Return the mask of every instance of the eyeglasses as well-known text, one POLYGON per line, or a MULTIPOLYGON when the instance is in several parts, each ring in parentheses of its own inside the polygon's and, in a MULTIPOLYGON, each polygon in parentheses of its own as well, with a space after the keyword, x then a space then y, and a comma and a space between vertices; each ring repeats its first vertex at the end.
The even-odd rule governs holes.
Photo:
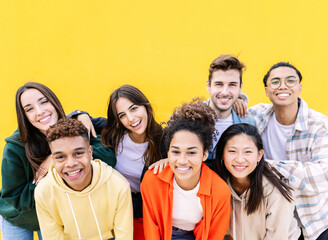
MULTIPOLYGON (((298 78, 294 77, 288 77, 284 79, 285 83, 285 84, 288 88, 292 88, 293 87, 297 84, 298 80, 298 78)), ((270 88, 274 90, 277 89, 281 86, 281 82, 282 80, 278 78, 274 78, 273 80, 272 78, 270 82, 269 80, 268 86, 269 84, 270 88)))

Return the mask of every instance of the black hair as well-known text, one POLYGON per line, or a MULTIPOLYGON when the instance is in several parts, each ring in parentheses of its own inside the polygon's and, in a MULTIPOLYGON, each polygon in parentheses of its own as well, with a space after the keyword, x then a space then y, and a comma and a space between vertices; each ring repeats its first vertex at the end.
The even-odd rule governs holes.
POLYGON ((280 67, 287 67, 291 68, 295 70, 299 78, 300 83, 302 79, 302 76, 299 70, 293 65, 288 62, 280 62, 275 64, 274 64, 268 71, 264 77, 263 80, 264 86, 267 87, 267 81, 270 74, 272 70, 273 70, 280 67))
MULTIPOLYGON (((246 191, 250 191, 249 197, 246 204, 245 209, 248 215, 256 211, 260 206, 260 204, 264 197, 263 190, 263 176, 264 176, 278 189, 285 199, 291 202, 293 198, 292 197, 291 188, 278 177, 277 175, 264 159, 263 155, 253 172, 248 175, 250 182, 250 188, 246 191)), ((258 132, 256 127, 248 124, 243 123, 239 124, 232 125, 227 129, 223 133, 217 145, 217 149, 216 156, 214 164, 214 171, 225 181, 232 178, 232 176, 225 166, 223 156, 224 149, 228 141, 234 137, 238 135, 244 134, 250 138, 256 146, 258 151, 262 150, 263 146, 261 137, 258 132)))

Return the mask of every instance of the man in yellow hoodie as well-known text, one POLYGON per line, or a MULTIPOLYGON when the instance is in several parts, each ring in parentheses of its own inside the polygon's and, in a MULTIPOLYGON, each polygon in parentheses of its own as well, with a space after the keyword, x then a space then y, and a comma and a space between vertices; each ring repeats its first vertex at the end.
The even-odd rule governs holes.
POLYGON ((35 194, 36 208, 42 236, 44 240, 53 239, 106 239, 115 238, 115 240, 133 240, 133 228, 132 205, 129 183, 116 170, 99 160, 92 160, 92 148, 89 143, 88 131, 80 121, 72 119, 61 119, 48 130, 46 135, 52 154, 53 162, 46 177, 38 184, 35 190, 35 194))

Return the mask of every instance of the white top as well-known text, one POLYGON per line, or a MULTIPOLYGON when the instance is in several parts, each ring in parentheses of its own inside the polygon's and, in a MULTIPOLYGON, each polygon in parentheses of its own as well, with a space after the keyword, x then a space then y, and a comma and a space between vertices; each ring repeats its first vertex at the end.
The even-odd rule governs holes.
POLYGON ((201 204, 200 199, 197 195, 199 188, 199 181, 195 188, 191 190, 186 191, 181 188, 173 177, 173 188, 174 186, 173 195, 173 199, 172 220, 172 224, 174 227, 188 231, 193 231, 197 223, 201 220, 203 216, 203 212, 201 204))
POLYGON ((213 151, 217 144, 222 134, 226 129, 232 125, 233 125, 233 121, 232 114, 230 114, 227 118, 223 119, 215 119, 215 130, 216 130, 215 134, 216 140, 213 136, 212 141, 212 150, 213 154, 211 158, 214 159, 217 152, 213 151))
POLYGON ((264 155, 265 159, 278 160, 286 160, 288 159, 286 153, 286 145, 288 137, 290 136, 294 126, 294 124, 290 125, 283 125, 278 122, 276 118, 274 112, 273 114, 270 118, 268 123, 268 127, 263 131, 262 136, 264 151, 264 155))
POLYGON ((148 146, 148 142, 142 143, 137 143, 133 142, 127 133, 123 137, 122 141, 119 144, 116 159, 117 157, 117 161, 115 169, 125 177, 130 184, 131 190, 133 192, 140 192, 140 180, 141 176, 144 166, 144 160, 143 155, 146 150, 148 146))

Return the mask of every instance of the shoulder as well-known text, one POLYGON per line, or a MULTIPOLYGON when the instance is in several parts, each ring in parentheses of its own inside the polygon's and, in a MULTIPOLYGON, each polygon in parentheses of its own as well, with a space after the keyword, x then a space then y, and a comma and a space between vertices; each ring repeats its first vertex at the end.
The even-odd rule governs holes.
POLYGON ((211 188, 210 193, 211 191, 211 195, 219 197, 225 196, 229 196, 230 198, 231 193, 230 189, 228 185, 221 177, 208 167, 207 166, 203 164, 202 169, 202 173, 206 179, 206 184, 209 184, 211 188))
POLYGON ((264 111, 268 109, 272 108, 272 104, 258 103, 260 104, 257 104, 249 108, 249 112, 251 113, 255 113, 259 114, 264 111))
POLYGON ((116 170, 115 169, 104 162, 98 159, 97 160, 93 160, 92 163, 93 166, 97 164, 98 164, 101 166, 102 172, 102 177, 108 186, 109 185, 114 185, 119 188, 123 188, 129 187, 129 184, 127 180, 116 170))
POLYGON ((35 200, 48 199, 48 198, 50 199, 53 197, 51 193, 52 191, 53 185, 51 179, 50 181, 51 175, 51 173, 48 173, 37 185, 35 189, 35 193, 34 194, 35 200))

